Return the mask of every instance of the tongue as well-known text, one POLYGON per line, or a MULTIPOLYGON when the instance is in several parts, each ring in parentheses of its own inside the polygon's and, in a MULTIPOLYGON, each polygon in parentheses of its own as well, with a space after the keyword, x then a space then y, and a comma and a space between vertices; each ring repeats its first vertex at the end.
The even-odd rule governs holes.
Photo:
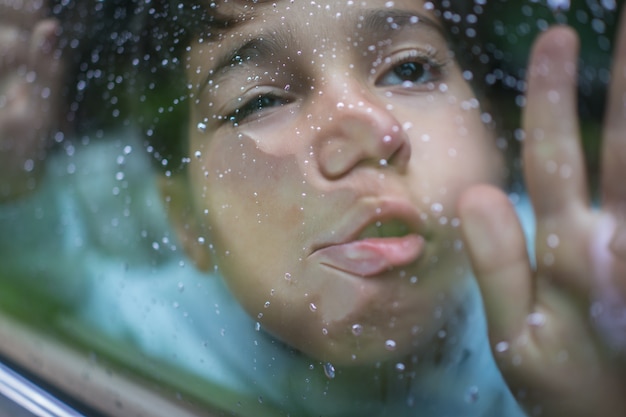
POLYGON ((321 263, 340 270, 356 275, 368 277, 377 275, 392 268, 409 264, 418 258, 424 247, 424 239, 418 235, 412 234, 403 237, 389 238, 369 238, 339 245, 330 246, 317 251, 316 255, 321 258, 321 263))

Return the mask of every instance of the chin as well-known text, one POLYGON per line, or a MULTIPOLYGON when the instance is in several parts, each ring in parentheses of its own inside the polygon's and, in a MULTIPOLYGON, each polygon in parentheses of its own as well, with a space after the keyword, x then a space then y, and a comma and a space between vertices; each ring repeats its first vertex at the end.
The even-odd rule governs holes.
POLYGON ((415 334, 410 329, 402 334, 384 335, 378 334, 368 334, 365 330, 359 336, 355 336, 352 331, 344 332, 340 335, 333 337, 332 331, 315 341, 310 338, 293 342, 293 346, 300 346, 300 350, 309 357, 322 362, 329 362, 336 366, 360 366, 377 365, 385 362, 400 361, 411 355, 419 355, 428 349, 432 350, 432 334, 429 343, 424 337, 424 333, 415 334))

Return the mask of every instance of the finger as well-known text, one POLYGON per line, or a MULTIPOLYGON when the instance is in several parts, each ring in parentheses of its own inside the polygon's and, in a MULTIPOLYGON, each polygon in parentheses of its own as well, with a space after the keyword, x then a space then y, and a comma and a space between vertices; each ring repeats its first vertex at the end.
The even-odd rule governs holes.
POLYGON ((43 0, 0 0, 0 25, 7 24, 18 27, 29 29, 33 27, 35 23, 45 17, 48 12, 48 2, 43 0))
POLYGON ((576 101, 577 62, 579 45, 577 36, 571 29, 564 27, 554 27, 541 35, 534 45, 528 72, 528 85, 526 105, 523 117, 523 124, 526 134, 523 151, 523 160, 525 177, 528 189, 538 221, 558 218, 569 209, 586 206, 588 201, 584 161, 579 136, 576 101))
POLYGON ((523 232, 514 209, 508 199, 501 191, 489 186, 476 186, 464 193, 460 200, 459 207, 463 235, 473 269, 481 291, 488 322, 490 337, 494 342, 504 341, 510 343, 523 333, 527 317, 532 310, 534 299, 534 285, 523 232))
POLYGON ((623 220, 626 216, 626 163, 626 6, 622 12, 619 34, 617 38, 611 74, 612 78, 608 91, 607 108, 604 127, 601 176, 602 180, 601 186, 604 206, 616 215, 620 213, 623 220))
POLYGON ((59 22, 53 19, 46 19, 38 23, 35 27, 29 48, 29 66, 37 75, 37 81, 39 85, 55 91, 60 86, 64 68, 60 50, 57 47, 59 22))
POLYGON ((15 29, 0 28, 0 108, 12 101, 11 92, 15 90, 13 86, 17 83, 28 83, 31 87, 32 92, 36 95, 42 93, 48 97, 57 91, 62 81, 63 67, 60 52, 56 47, 59 24, 56 20, 48 19, 40 22, 35 26, 33 33, 24 35, 15 29))

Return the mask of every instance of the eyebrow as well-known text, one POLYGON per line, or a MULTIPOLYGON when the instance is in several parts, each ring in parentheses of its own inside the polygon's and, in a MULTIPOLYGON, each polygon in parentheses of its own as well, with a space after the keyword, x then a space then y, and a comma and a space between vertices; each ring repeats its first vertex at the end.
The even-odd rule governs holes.
MULTIPOLYGON (((219 77, 221 73, 237 64, 254 64, 257 58, 275 55, 289 46, 298 43, 293 34, 293 27, 287 25, 281 27, 274 31, 259 35, 231 48, 228 52, 221 55, 210 69, 207 75, 199 86, 199 91, 202 92, 212 78, 219 77)), ((425 27, 438 33, 444 40, 448 41, 448 36, 443 26, 433 19, 416 12, 402 9, 377 9, 373 10, 367 10, 351 18, 354 27, 360 26, 365 33, 391 32, 395 29, 415 25, 425 27)))

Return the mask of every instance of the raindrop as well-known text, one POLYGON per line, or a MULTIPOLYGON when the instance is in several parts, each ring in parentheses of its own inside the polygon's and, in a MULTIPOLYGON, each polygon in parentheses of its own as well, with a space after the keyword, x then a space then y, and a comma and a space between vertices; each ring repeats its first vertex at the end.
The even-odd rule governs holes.
POLYGON ((406 367, 404 363, 399 362, 399 363, 396 364, 395 367, 397 371, 401 372, 405 371, 406 367))
POLYGON ((202 133, 205 133, 207 127, 205 123, 201 122, 197 124, 197 130, 202 133))
POLYGON ((180 282, 178 284, 178 289, 180 293, 184 292, 184 287, 185 289, 184 283, 180 282))
POLYGON ((443 205, 439 203, 435 203, 431 205, 431 211, 434 213, 441 213, 443 210, 443 205))
POLYGON ((532 326, 539 327, 544 325, 546 320, 545 321, 545 317, 542 313, 536 312, 532 313, 527 316, 527 323, 532 326))
POLYGON ((269 308, 270 304, 269 300, 268 302, 267 300, 264 304, 264 308, 269 308))
POLYGON ((353 324, 351 328, 352 334, 355 336, 359 336, 361 335, 363 330, 363 326, 359 324, 353 324))
POLYGON ((326 362, 323 366, 324 372, 327 378, 330 379, 334 379, 336 375, 336 371, 334 367, 330 362, 326 362))
POLYGON ((603 7, 607 9, 608 10, 615 10, 616 8, 616 1, 614 0, 602 0, 601 2, 603 7))
POLYGON ((555 234, 549 234, 546 240, 549 247, 554 249, 558 247, 560 243, 560 241, 559 237, 555 234))
POLYGON ((255 331, 259 332, 261 330, 261 326, 260 322, 256 322, 255 325, 255 331))
POLYGON ((285 273, 285 276, 284 277, 286 281, 291 282, 292 278, 292 275, 289 273, 285 273))
POLYGON ((505 341, 501 341, 495 345, 495 348, 496 352, 501 353, 507 352, 508 351, 510 347, 509 343, 505 341))
POLYGON ((550 90, 548 93, 548 100, 552 103, 558 103, 560 100, 560 93, 554 90, 550 90))
POLYGON ((465 398, 466 402, 472 404, 478 401, 479 397, 479 391, 478 387, 474 386, 470 386, 472 387, 469 387, 465 395, 465 398))
POLYGON ((392 351, 396 350, 397 346, 396 341, 390 339, 386 341, 385 342, 385 347, 388 351, 392 351))
POLYGON ((24 171, 28 172, 32 172, 34 168, 34 161, 31 159, 27 159, 24 163, 24 171))
POLYGON ((554 11, 569 10, 570 2, 570 0, 548 0, 548 7, 552 9, 554 11))
POLYGON ((309 306, 309 307, 312 312, 316 312, 317 311, 317 307, 314 303, 310 303, 309 306))

